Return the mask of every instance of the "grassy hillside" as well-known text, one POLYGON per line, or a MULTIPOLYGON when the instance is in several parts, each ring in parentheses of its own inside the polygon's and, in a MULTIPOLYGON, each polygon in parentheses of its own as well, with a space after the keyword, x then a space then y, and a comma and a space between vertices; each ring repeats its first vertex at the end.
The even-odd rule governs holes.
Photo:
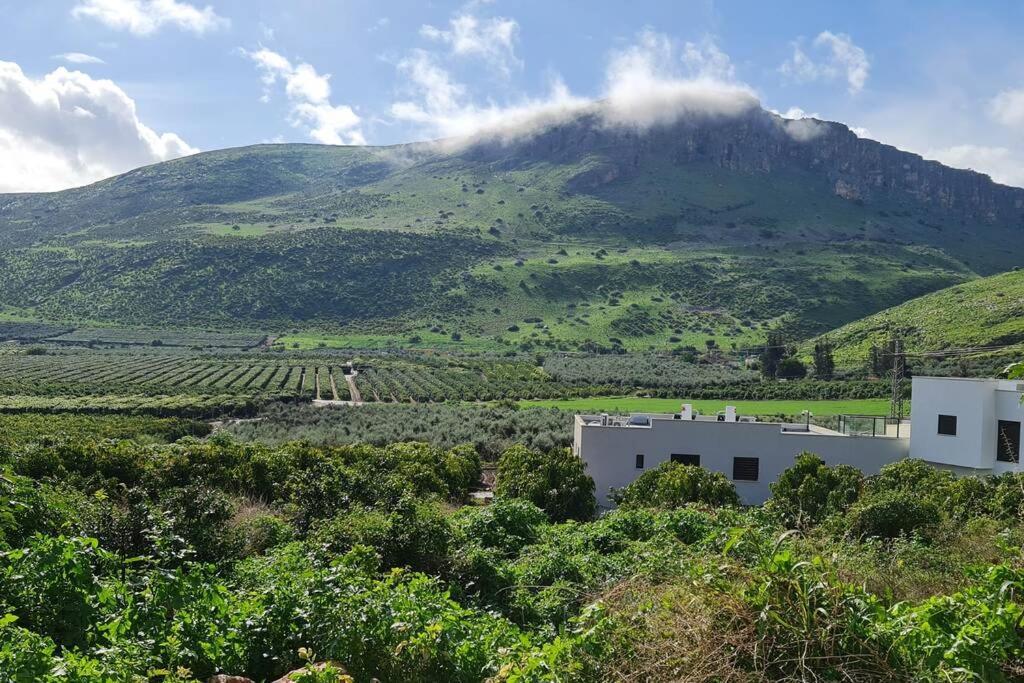
POLYGON ((998 346, 1018 343, 1024 351, 1024 271, 1014 271, 964 283, 922 296, 841 327, 827 335, 836 345, 837 362, 848 364, 865 361, 872 345, 881 345, 894 333, 904 339, 906 349, 911 352, 939 351, 949 348, 998 346))
POLYGON ((757 118, 702 127, 691 123, 638 136, 576 122, 519 142, 446 151, 430 145, 381 148, 269 145, 211 152, 140 169, 84 188, 40 195, 0 195, 0 317, 101 324, 259 329, 283 335, 282 345, 370 346, 443 345, 495 350, 529 347, 580 349, 619 347, 634 350, 714 343, 741 346, 762 339, 764 327, 782 325, 804 338, 934 290, 1018 265, 1021 256, 995 246, 1019 237, 1024 191, 998 186, 979 174, 954 171, 854 136, 835 124, 818 143, 798 143, 781 134, 769 114, 757 118))

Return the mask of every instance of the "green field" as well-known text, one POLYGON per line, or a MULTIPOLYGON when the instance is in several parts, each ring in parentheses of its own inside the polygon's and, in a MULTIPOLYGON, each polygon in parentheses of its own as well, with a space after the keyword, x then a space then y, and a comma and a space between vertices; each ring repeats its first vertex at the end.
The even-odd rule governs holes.
POLYGON ((751 401, 696 400, 627 397, 619 396, 561 400, 528 400, 519 402, 520 407, 549 407, 568 411, 596 413, 669 413, 678 411, 682 402, 692 403, 695 409, 704 414, 713 414, 724 409, 727 404, 736 406, 739 413, 745 415, 801 415, 803 410, 810 410, 813 416, 822 416, 844 414, 877 415, 888 415, 890 403, 884 399, 838 400, 773 400, 751 401))

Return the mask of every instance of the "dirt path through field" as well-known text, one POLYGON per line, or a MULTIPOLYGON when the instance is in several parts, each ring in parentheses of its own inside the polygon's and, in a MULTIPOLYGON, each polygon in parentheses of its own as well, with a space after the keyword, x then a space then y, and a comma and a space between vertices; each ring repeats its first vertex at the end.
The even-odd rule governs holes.
POLYGON ((349 388, 350 397, 353 404, 361 404, 363 403, 360 391, 357 387, 355 379, 359 372, 353 369, 352 374, 345 374, 344 376, 349 388))
POLYGON ((330 386, 334 401, 339 401, 340 399, 337 390, 333 369, 332 368, 329 372, 330 386))

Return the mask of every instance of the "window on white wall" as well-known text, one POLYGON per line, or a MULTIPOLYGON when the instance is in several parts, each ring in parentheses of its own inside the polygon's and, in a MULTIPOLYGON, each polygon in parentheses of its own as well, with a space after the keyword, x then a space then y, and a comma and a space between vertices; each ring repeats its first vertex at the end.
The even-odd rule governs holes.
POLYGON ((733 474, 733 480, 746 481, 757 481, 759 477, 759 458, 755 457, 734 457, 733 474))
POLYGON ((1021 440, 1021 422, 1016 421, 998 420, 997 447, 997 458, 999 461, 1016 463, 1019 459, 1021 440))
POLYGON ((953 415, 944 415, 940 414, 938 417, 938 434, 954 436, 957 434, 957 416, 953 415))
POLYGON ((643 469, 645 465, 644 466, 644 461, 645 457, 644 454, 636 454, 635 459, 635 467, 638 469, 643 469))
POLYGON ((700 454, 682 454, 674 453, 669 456, 671 461, 685 465, 694 466, 700 466, 700 454))

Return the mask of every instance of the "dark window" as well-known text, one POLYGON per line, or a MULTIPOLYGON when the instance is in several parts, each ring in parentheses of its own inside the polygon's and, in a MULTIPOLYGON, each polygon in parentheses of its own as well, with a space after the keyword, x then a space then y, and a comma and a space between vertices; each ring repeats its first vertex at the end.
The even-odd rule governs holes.
POLYGON ((748 481, 757 481, 759 476, 759 458, 753 457, 734 457, 733 472, 733 480, 748 481))
POLYGON ((1017 421, 998 420, 997 460, 1005 462, 1018 462, 1021 443, 1021 422, 1017 421))
POLYGON ((683 465, 700 466, 700 454, 671 454, 670 458, 672 462, 683 464, 683 465))
POLYGON ((636 454, 635 459, 635 467, 638 469, 644 469, 644 454, 636 454))
POLYGON ((957 416, 940 414, 938 417, 938 434, 943 435, 951 435, 955 436, 957 433, 957 416))

